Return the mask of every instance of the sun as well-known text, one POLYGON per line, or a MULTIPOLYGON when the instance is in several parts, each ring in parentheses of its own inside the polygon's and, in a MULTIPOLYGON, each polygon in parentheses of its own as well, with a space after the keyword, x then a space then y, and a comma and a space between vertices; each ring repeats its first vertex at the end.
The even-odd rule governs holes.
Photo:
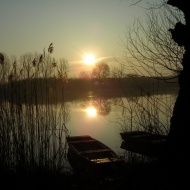
POLYGON ((91 65, 95 63, 96 62, 95 58, 93 54, 87 54, 85 55, 84 56, 84 63, 87 64, 91 65))
POLYGON ((91 117, 95 117, 97 113, 96 109, 94 107, 90 107, 86 109, 87 114, 91 117))

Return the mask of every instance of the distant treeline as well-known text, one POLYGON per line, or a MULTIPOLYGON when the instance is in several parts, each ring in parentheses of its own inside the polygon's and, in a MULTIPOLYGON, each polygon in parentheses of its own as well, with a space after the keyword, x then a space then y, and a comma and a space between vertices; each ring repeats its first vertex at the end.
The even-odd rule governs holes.
POLYGON ((0 85, 0 101, 11 101, 23 103, 35 102, 42 103, 48 103, 66 101, 71 101, 79 99, 84 98, 90 94, 94 96, 98 96, 108 98, 128 96, 140 96, 158 94, 170 94, 177 93, 178 89, 177 79, 168 80, 168 83, 163 80, 150 77, 129 76, 125 78, 113 78, 91 79, 87 79, 71 78, 66 80, 59 78, 36 78, 13 81, 0 85))

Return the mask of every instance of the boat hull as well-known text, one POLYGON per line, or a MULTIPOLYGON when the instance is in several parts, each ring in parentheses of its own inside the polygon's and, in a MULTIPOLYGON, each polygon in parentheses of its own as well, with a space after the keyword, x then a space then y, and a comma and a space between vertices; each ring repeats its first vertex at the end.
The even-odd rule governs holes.
POLYGON ((146 156, 154 158, 159 158, 162 154, 164 146, 166 139, 166 135, 154 134, 142 131, 132 131, 130 132, 124 132, 120 133, 121 137, 122 137, 123 141, 121 145, 121 148, 125 149, 132 152, 140 154, 146 156))
POLYGON ((68 137, 67 140, 69 146, 67 156, 69 162, 75 172, 93 174, 101 174, 99 175, 111 174, 117 171, 121 166, 124 162, 124 159, 116 155, 116 153, 104 144, 89 136, 75 136, 73 137, 68 137))

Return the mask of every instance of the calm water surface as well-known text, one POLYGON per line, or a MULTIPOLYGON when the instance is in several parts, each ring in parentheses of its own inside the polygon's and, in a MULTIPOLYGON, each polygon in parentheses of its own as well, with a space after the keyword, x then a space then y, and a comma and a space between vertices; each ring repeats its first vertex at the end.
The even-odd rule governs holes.
POLYGON ((72 104, 72 102, 70 106, 71 114, 71 119, 68 123, 67 125, 69 132, 70 130, 70 135, 89 135, 98 140, 99 140, 117 152, 121 152, 122 151, 120 148, 121 143, 121 139, 119 133, 119 131, 114 124, 115 123, 110 121, 117 119, 114 117, 116 116, 112 110, 108 115, 104 116, 100 115, 97 113, 93 115, 87 111, 86 110, 85 108, 81 108, 81 104, 80 103, 72 104))
MULTIPOLYGON (((132 110, 132 104, 128 105, 130 104, 126 98, 118 99, 94 99, 89 97, 83 101, 71 102, 67 103, 69 107, 70 113, 69 120, 66 125, 68 129, 71 136, 80 135, 89 135, 98 140, 102 142, 114 150, 117 154, 122 155, 125 151, 122 149, 120 147, 122 140, 119 134, 123 128, 118 126, 118 121, 122 123, 122 119, 124 114, 130 114, 125 112, 132 110), (129 107, 127 109, 123 109, 122 104, 129 107)), ((156 103, 159 100, 163 113, 161 112, 158 114, 160 119, 164 125, 169 125, 169 120, 168 116, 171 115, 170 109, 172 111, 173 107, 176 97, 175 95, 163 95, 161 96, 156 96, 156 103)), ((147 98, 143 97, 138 99, 139 102, 144 104, 145 107, 151 106, 149 99, 147 102, 147 98)), ((129 126, 126 126, 126 130, 130 130, 129 126)), ((152 109, 152 107, 149 108, 152 109)))

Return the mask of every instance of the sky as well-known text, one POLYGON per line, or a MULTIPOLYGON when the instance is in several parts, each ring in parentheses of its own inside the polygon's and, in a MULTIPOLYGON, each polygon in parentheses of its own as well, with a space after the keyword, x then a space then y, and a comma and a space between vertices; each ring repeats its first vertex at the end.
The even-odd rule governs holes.
POLYGON ((107 63, 111 62, 114 58, 123 56, 124 49, 122 42, 126 31, 126 27, 132 23, 135 18, 143 18, 147 11, 146 7, 151 3, 159 3, 161 0, 144 0, 136 5, 132 5, 136 0, 0 0, 0 51, 10 56, 14 55, 18 57, 28 52, 33 53, 37 52, 39 53, 43 52, 44 47, 46 51, 50 43, 53 43, 54 50, 53 55, 56 59, 62 58, 67 59, 70 66, 70 70, 73 75, 76 75, 87 66, 82 63, 85 54, 93 54, 97 60, 102 60, 107 63))

